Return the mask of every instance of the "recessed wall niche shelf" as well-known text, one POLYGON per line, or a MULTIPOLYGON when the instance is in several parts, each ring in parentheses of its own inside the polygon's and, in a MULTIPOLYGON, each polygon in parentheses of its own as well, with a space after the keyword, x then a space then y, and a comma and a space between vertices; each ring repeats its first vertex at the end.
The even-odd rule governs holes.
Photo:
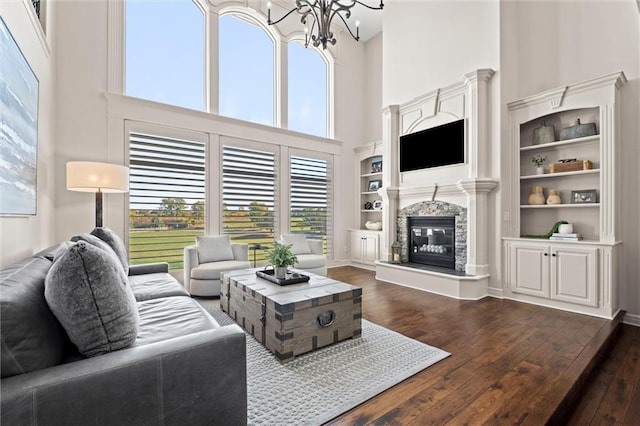
POLYGON ((617 285, 622 246, 619 237, 616 211, 620 208, 618 189, 621 177, 618 138, 620 115, 620 88, 627 82, 624 74, 619 72, 591 80, 550 90, 509 103, 510 140, 505 148, 512 166, 506 183, 509 214, 508 234, 504 239, 504 295, 509 298, 612 319, 618 310, 617 285), (573 224, 573 232, 581 234, 583 239, 578 241, 562 241, 520 237, 524 235, 545 235, 556 222, 563 220, 573 224), (528 205, 528 198, 533 186, 543 186, 546 200, 551 189, 559 191, 561 204, 528 205), (562 130, 574 125, 578 119, 585 124, 595 124, 597 134, 558 141, 562 130), (571 191, 596 190, 597 197, 593 203, 571 203, 571 191), (554 169, 572 160, 584 162, 586 170, 549 173, 549 164, 555 164, 554 169), (554 126, 554 141, 535 144, 534 131, 544 126, 554 126), (545 174, 537 174, 533 156, 545 157, 545 174))

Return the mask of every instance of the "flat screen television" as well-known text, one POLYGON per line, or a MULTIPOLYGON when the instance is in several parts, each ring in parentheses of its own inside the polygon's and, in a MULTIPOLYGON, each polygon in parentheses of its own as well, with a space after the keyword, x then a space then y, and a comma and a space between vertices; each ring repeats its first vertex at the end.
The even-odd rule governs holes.
POLYGON ((400 136, 399 143, 399 163, 400 172, 404 172, 449 165, 464 163, 465 159, 465 118, 452 122, 413 133, 400 136))

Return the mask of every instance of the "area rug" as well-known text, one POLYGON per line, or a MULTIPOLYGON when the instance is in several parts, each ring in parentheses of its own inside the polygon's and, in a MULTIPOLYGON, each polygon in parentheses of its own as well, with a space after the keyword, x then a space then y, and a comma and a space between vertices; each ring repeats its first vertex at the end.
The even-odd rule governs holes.
MULTIPOLYGON (((344 341, 298 357, 290 362, 281 365, 270 352, 248 334, 247 339, 248 425, 320 425, 338 416, 413 375, 447 357, 451 354, 362 319, 362 337, 344 341)), ((201 303, 221 325, 233 324, 232 319, 217 306, 217 302, 205 301, 201 303)))

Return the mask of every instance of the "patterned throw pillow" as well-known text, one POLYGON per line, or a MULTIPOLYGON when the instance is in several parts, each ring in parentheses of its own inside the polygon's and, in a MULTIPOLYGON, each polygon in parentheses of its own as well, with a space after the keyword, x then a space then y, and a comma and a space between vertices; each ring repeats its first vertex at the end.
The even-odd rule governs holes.
POLYGON ((78 241, 54 262, 45 279, 45 298, 51 310, 62 325, 70 339, 84 356, 93 356, 110 352, 130 346, 136 339, 139 320, 136 302, 133 293, 129 290, 127 277, 117 259, 111 254, 85 241, 78 241))

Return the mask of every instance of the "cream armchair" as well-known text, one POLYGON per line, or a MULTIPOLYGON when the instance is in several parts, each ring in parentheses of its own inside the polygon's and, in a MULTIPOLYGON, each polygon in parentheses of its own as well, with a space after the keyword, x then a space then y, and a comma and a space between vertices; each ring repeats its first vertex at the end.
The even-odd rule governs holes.
POLYGON ((248 258, 248 244, 230 242, 227 234, 222 236, 196 236, 196 245, 184 247, 184 286, 189 293, 194 296, 219 296, 221 287, 220 274, 228 271, 251 268, 248 258))
POLYGON ((326 276, 327 272, 327 259, 323 252, 323 240, 317 240, 307 239, 304 234, 285 234, 281 236, 281 242, 292 245, 292 250, 299 262, 294 265, 294 268, 303 270, 320 275, 326 276))

